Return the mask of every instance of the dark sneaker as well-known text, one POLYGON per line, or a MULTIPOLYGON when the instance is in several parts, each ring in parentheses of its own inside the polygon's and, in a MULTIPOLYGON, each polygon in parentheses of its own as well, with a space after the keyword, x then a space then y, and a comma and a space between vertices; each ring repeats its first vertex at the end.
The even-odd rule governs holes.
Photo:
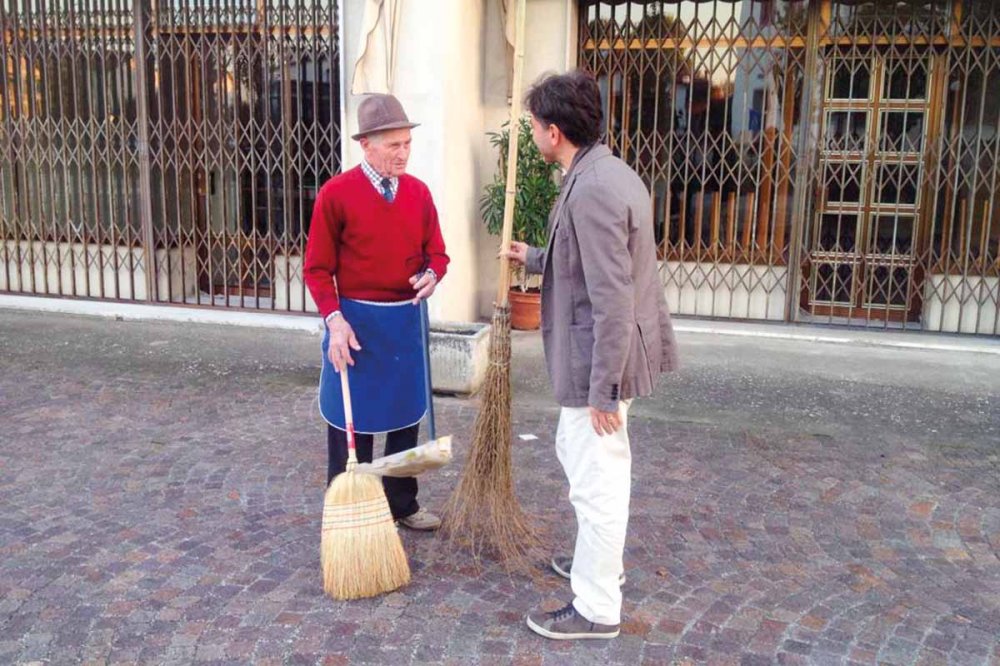
MULTIPOLYGON (((559 575, 567 579, 571 579, 571 571, 573 560, 573 556, 557 555, 550 560, 551 568, 559 575)), ((626 581, 626 575, 622 573, 619 578, 619 586, 624 585, 626 581)))
POLYGON ((423 508, 419 508, 417 512, 398 521, 398 523, 409 529, 419 531, 433 531, 438 529, 441 525, 441 518, 423 508))
POLYGON ((526 619, 528 627, 538 634, 547 638, 559 640, 590 639, 610 639, 619 636, 619 625, 606 625, 590 622, 576 611, 575 607, 571 603, 556 612, 545 612, 539 611, 528 615, 526 619))

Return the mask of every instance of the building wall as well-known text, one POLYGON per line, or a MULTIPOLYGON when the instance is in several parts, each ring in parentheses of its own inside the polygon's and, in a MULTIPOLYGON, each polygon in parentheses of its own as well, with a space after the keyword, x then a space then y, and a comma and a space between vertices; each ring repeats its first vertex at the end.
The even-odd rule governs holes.
MULTIPOLYGON (((483 101, 480 93, 483 69, 483 33, 484 3, 465 0, 437 0, 433 2, 403 2, 393 93, 401 100, 411 120, 421 125, 413 130, 413 147, 408 171, 428 184, 437 206, 445 241, 452 260, 448 275, 430 305, 431 318, 448 321, 472 321, 477 315, 474 296, 479 281, 475 270, 476 248, 476 222, 480 176, 477 138, 483 127, 483 101)), ((354 64, 359 49, 363 4, 362 0, 345 0, 343 10, 344 32, 345 103, 344 136, 349 137, 357 131, 357 109, 362 97, 349 94, 354 64)), ((358 164, 363 156, 360 144, 347 138, 343 145, 343 166, 347 170, 358 164)))
MULTIPOLYGON (((485 33, 483 43, 485 58, 483 73, 483 127, 474 145, 479 154, 480 177, 477 194, 477 213, 474 218, 478 243, 476 252, 479 278, 477 289, 473 296, 480 317, 488 317, 492 314, 498 279, 498 262, 496 257, 500 239, 488 233, 478 212, 478 199, 483 189, 493 178, 498 166, 498 155, 489 142, 486 132, 498 131, 509 118, 508 63, 499 0, 486 0, 485 33)), ((527 0, 525 55, 523 79, 524 91, 541 75, 551 72, 564 72, 573 67, 575 62, 576 36, 574 30, 577 13, 575 0, 527 0)))
MULTIPOLYGON (((394 88, 412 121, 422 123, 414 132, 409 172, 428 183, 435 200, 451 262, 449 274, 431 304, 431 318, 447 321, 470 321, 490 316, 496 295, 498 239, 487 232, 479 214, 480 193, 496 172, 498 158, 485 135, 509 120, 508 65, 499 0, 413 0, 403 3, 394 88)), ((547 72, 563 72, 573 64, 575 56, 575 3, 571 0, 527 0, 524 86, 547 72)), ((343 135, 348 137, 357 131, 357 107, 363 97, 349 94, 354 62, 358 52, 364 1, 344 0, 345 114, 343 135)), ((343 168, 354 167, 363 156, 359 144, 348 139, 343 144, 343 168)))

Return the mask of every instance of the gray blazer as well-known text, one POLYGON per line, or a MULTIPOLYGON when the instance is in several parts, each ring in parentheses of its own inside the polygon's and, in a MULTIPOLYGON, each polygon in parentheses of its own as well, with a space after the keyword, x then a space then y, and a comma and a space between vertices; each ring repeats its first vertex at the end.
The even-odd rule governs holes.
POLYGON ((651 394, 659 374, 677 367, 676 342, 658 272, 650 194, 638 175, 601 143, 578 152, 563 181, 561 191, 549 219, 549 238, 546 249, 529 248, 526 271, 542 274, 542 333, 548 369, 558 403, 566 407, 592 406, 603 411, 616 411, 618 402, 651 394))

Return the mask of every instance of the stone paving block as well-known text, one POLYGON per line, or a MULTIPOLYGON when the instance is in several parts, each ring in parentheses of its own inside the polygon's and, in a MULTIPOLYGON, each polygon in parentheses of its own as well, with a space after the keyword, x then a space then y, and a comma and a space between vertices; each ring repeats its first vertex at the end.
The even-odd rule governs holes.
MULTIPOLYGON (((699 419, 674 419, 668 405, 655 409, 638 404, 630 421, 635 460, 622 636, 611 642, 560 644, 534 636, 524 625, 524 613, 541 605, 558 606, 573 598, 567 582, 545 572, 538 581, 508 575, 488 559, 479 570, 435 535, 403 534, 414 575, 409 587, 381 598, 344 603, 323 596, 318 563, 318 536, 325 466, 324 431, 315 414, 315 338, 293 343, 264 331, 249 338, 177 328, 169 333, 178 343, 149 355, 149 337, 168 335, 164 326, 71 323, 40 336, 5 314, 0 319, 0 424, 0 663, 46 661, 50 663, 459 664, 815 664, 827 663, 1000 664, 1000 494, 983 451, 900 435, 875 438, 848 423, 838 429, 803 418, 777 427, 714 412, 699 419), (78 488, 87 501, 67 502, 66 487, 78 488)), ((564 478, 552 451, 556 411, 551 403, 515 402, 513 432, 534 432, 540 440, 513 444, 517 488, 524 507, 550 524, 552 543, 573 544, 573 525, 564 478)), ((457 479, 477 410, 476 400, 438 399, 438 430, 456 435, 456 459, 450 468, 421 478, 421 501, 440 509, 457 479)), ((947 394, 932 393, 954 408, 953 431, 970 434, 984 422, 947 394)), ((515 398, 524 390, 524 374, 538 369, 515 366, 515 398)), ((816 384, 809 400, 830 400, 829 386, 816 384)), ((766 400, 756 407, 780 418, 783 405, 766 400)), ((733 381, 722 372, 710 386, 733 381)), ((1000 417, 990 402, 986 418, 1000 417)))

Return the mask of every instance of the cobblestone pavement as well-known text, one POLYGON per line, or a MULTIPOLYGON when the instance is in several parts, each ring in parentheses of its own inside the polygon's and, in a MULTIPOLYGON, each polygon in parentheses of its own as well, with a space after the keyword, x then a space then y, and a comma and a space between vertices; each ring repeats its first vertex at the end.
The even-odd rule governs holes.
MULTIPOLYGON (((631 431, 636 461, 622 637, 614 641, 585 644, 547 641, 527 631, 522 616, 539 603, 554 607, 571 596, 564 580, 542 572, 538 581, 509 577, 487 562, 481 571, 433 535, 403 534, 415 577, 410 587, 381 598, 340 604, 322 596, 317 547, 326 444, 314 403, 318 338, 284 332, 173 324, 133 323, 0 311, 0 663, 511 664, 807 663, 1000 664, 1000 357, 928 357, 924 388, 895 388, 863 374, 810 385, 802 359, 867 352, 763 344, 753 352, 757 368, 778 353, 801 383, 754 375, 722 363, 728 343, 685 335, 687 368, 634 414, 631 431), (906 410, 927 413, 937 404, 933 433, 906 410)), ((536 340, 517 338, 515 432, 539 436, 514 444, 519 494, 526 508, 549 523, 554 542, 571 543, 573 527, 561 471, 553 455, 554 408, 539 384, 536 340)), ((477 408, 474 400, 439 399, 439 430, 456 435, 460 459, 448 471, 424 478, 421 499, 431 509, 441 505, 455 481, 477 408)), ((914 370, 925 361, 916 351, 878 360, 914 370)))

